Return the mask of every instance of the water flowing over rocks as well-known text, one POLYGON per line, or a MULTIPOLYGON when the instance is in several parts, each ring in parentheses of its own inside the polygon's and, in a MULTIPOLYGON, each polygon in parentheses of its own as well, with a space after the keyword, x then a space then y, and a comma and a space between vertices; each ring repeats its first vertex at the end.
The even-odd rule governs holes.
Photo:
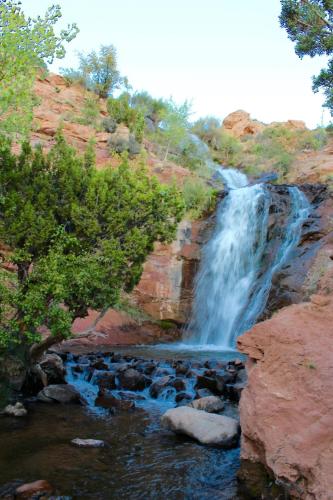
POLYGON ((243 391, 240 403, 240 412, 242 432, 242 459, 263 463, 285 485, 293 498, 304 499, 328 500, 333 490, 333 393, 332 389, 333 369, 331 346, 333 333, 333 296, 315 296, 311 302, 293 305, 283 309, 270 319, 254 326, 252 330, 238 339, 238 349, 250 357, 247 363, 248 375, 248 385, 243 391))

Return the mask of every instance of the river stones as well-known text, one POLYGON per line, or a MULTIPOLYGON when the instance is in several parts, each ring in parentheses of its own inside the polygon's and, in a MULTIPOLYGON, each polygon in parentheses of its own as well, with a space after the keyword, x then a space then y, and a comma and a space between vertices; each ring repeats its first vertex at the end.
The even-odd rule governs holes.
POLYGON ((118 399, 112 395, 104 392, 100 392, 97 397, 95 401, 95 406, 100 407, 107 409, 113 410, 126 411, 131 410, 135 408, 135 402, 127 400, 122 400, 118 399))
POLYGON ((116 377, 114 373, 104 372, 97 374, 96 379, 97 385, 98 385, 100 389, 107 389, 109 390, 116 389, 116 377))
POLYGON ((161 421, 162 425, 166 428, 177 433, 184 434, 198 441, 203 444, 218 445, 225 447, 229 447, 235 445, 238 440, 239 427, 238 423, 235 419, 225 416, 210 413, 185 406, 170 409, 162 416, 161 421))
POLYGON ((202 410, 207 412, 210 413, 217 413, 223 410, 224 408, 224 403, 219 397, 215 396, 207 396, 209 397, 205 397, 192 401, 188 406, 198 410, 202 410))
POLYGON ((216 380, 215 378, 207 377, 208 376, 199 375, 196 380, 195 389, 207 389, 213 393, 216 393, 217 389, 216 384, 216 380))
POLYGON ((72 440, 71 439, 71 444, 77 447, 84 448, 97 448, 104 447, 106 443, 102 440, 88 439, 84 439, 76 438, 72 440))
POLYGON ((50 496, 49 495, 53 493, 53 489, 51 485, 45 480, 39 480, 31 483, 27 483, 20 486, 16 489, 15 494, 15 498, 25 499, 38 498, 42 496, 45 498, 50 496))
POLYGON ((151 381, 141 373, 135 369, 130 368, 125 371, 119 373, 118 377, 119 381, 120 388, 127 389, 133 391, 142 391, 151 381))
POLYGON ((38 400, 47 403, 59 403, 63 404, 74 403, 84 404, 85 403, 79 392, 70 384, 60 384, 56 385, 50 385, 44 388, 39 392, 37 396, 38 400))
POLYGON ((165 376, 160 378, 153 383, 150 388, 149 392, 151 397, 154 398, 158 398, 160 394, 166 387, 170 385, 172 378, 169 374, 165 376))
POLYGON ((15 417, 23 417, 27 415, 27 411, 23 404, 20 402, 18 402, 14 405, 10 405, 10 404, 6 406, 3 412, 4 415, 15 417))

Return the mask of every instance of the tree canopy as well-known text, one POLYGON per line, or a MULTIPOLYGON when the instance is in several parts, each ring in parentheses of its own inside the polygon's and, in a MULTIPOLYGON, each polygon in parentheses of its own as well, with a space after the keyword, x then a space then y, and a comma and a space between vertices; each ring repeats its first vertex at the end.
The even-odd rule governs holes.
POLYGON ((184 208, 182 196, 174 186, 169 187, 159 184, 157 180, 148 176, 143 166, 130 169, 126 157, 118 169, 107 168, 99 172, 94 168, 92 151, 88 150, 84 158, 79 157, 59 133, 55 146, 46 156, 40 148, 32 149, 26 142, 19 157, 12 155, 9 141, 0 139, 0 240, 12 250, 6 260, 15 270, 15 274, 3 272, 0 288, 0 346, 4 347, 16 343, 40 341, 40 327, 47 327, 56 341, 69 335, 72 322, 75 317, 86 315, 88 308, 102 310, 116 304, 122 290, 130 291, 139 280, 146 256, 152 250, 154 241, 169 241, 173 238, 184 208))
POLYGON ((33 91, 33 86, 38 72, 48 63, 52 63, 55 58, 62 58, 65 54, 64 42, 69 42, 76 36, 78 29, 75 24, 69 25, 57 35, 54 28, 61 17, 61 11, 59 6, 55 5, 49 8, 44 17, 38 16, 35 20, 25 16, 18 1, 12 0, 0 0, 0 131, 10 134, 28 134, 32 121, 32 108, 37 103, 33 91))
MULTIPOLYGON (((295 44, 295 52, 301 58, 306 55, 313 57, 317 55, 322 55, 331 56, 333 49, 333 0, 281 0, 281 6, 280 23, 281 27, 286 29, 289 37, 295 44)), ((327 68, 323 69, 318 76, 314 77, 313 82, 313 89, 315 93, 322 89, 326 99, 324 105, 328 108, 333 116, 333 60, 330 58, 327 68)))
POLYGON ((128 87, 127 79, 121 76, 117 66, 117 55, 116 48, 112 45, 102 45, 98 52, 93 51, 86 55, 83 52, 79 53, 79 65, 78 69, 69 68, 61 70, 62 75, 70 80, 79 82, 88 89, 96 93, 99 97, 106 98, 112 94, 114 90, 124 85, 128 87))

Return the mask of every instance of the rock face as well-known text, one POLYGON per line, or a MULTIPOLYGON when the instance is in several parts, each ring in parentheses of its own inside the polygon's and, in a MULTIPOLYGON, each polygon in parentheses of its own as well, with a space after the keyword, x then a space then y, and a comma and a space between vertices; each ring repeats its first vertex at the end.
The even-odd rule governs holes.
POLYGON ((264 130, 268 126, 272 126, 281 125, 288 129, 297 130, 303 130, 307 128, 304 122, 299 120, 289 120, 286 122, 274 122, 268 125, 265 124, 257 120, 252 119, 249 113, 243 110, 238 110, 231 113, 224 119, 223 124, 223 128, 226 132, 235 137, 240 138, 246 136, 256 135, 264 130))
POLYGON ((302 499, 329 500, 333 491, 333 393, 332 389, 333 371, 333 361, 331 348, 333 333, 333 296, 315 295, 311 302, 294 305, 284 308, 271 319, 258 324, 249 332, 239 338, 238 349, 250 357, 247 364, 248 374, 248 385, 243 391, 240 403, 240 413, 242 433, 242 458, 260 462, 269 468, 275 476, 286 484, 292 497, 302 499))
POLYGON ((197 440, 203 444, 212 444, 224 446, 231 446, 237 442, 238 430, 238 423, 235 419, 228 417, 209 413, 185 406, 181 406, 167 411, 162 417, 161 421, 163 426, 177 433, 184 434, 197 440))
POLYGON ((136 302, 144 311, 155 319, 162 320, 170 320, 182 324, 187 320, 190 312, 193 296, 193 281, 199 265, 201 245, 208 239, 212 225, 212 218, 205 221, 182 221, 179 227, 176 240, 169 245, 156 244, 154 251, 147 259, 141 279, 133 294, 136 302))
POLYGON ((243 110, 239 110, 229 114, 223 121, 223 129, 235 137, 239 138, 244 136, 251 135, 255 135, 259 133, 264 129, 265 125, 259 121, 251 119, 250 114, 243 110))
MULTIPOLYGON (((316 289, 324 293, 330 293, 333 289, 333 262, 331 258, 333 251, 333 227, 331 221, 333 214, 333 197, 324 184, 306 185, 299 186, 311 204, 310 214, 303 226, 299 244, 291 253, 281 269, 273 277, 272 285, 265 310, 259 320, 267 319, 277 310, 285 306, 304 301, 309 299, 310 295, 314 293, 316 289), (326 279, 322 279, 325 273, 326 279)), ((265 259, 268 263, 275 250, 276 244, 284 235, 284 228, 287 222, 290 209, 290 199, 287 185, 267 186, 270 191, 272 200, 271 204, 268 231, 268 251, 265 259)))

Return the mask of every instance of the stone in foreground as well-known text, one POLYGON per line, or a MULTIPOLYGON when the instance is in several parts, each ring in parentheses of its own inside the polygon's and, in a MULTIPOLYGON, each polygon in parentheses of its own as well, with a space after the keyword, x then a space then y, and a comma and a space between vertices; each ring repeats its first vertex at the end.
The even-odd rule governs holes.
POLYGON ((184 434, 197 440, 201 443, 229 447, 237 443, 238 437, 238 422, 234 419, 229 417, 208 413, 204 411, 184 406, 168 410, 162 417, 161 422, 163 426, 177 433, 184 434))
POLYGON ((34 482, 24 484, 16 489, 16 493, 15 498, 39 498, 42 496, 47 495, 47 498, 53 492, 53 488, 47 481, 43 480, 39 480, 34 482))
POLYGON ((224 406, 224 404, 222 400, 218 397, 214 396, 208 396, 206 397, 200 398, 195 400, 188 404, 188 406, 198 410, 202 410, 209 413, 217 413, 223 410, 224 406))
POLYGON ((10 405, 10 404, 6 406, 3 413, 6 415, 16 417, 22 417, 27 415, 27 411, 23 405, 22 403, 18 402, 14 405, 10 405))
POLYGON ((68 384, 60 384, 56 385, 50 385, 44 388, 39 392, 37 396, 38 400, 43 402, 50 403, 59 403, 63 404, 76 403, 83 404, 84 402, 79 393, 72 385, 68 384))
POLYGON ((84 439, 76 438, 72 440, 71 439, 71 444, 78 447, 85 448, 95 448, 104 447, 106 443, 102 440, 88 439, 84 439))

